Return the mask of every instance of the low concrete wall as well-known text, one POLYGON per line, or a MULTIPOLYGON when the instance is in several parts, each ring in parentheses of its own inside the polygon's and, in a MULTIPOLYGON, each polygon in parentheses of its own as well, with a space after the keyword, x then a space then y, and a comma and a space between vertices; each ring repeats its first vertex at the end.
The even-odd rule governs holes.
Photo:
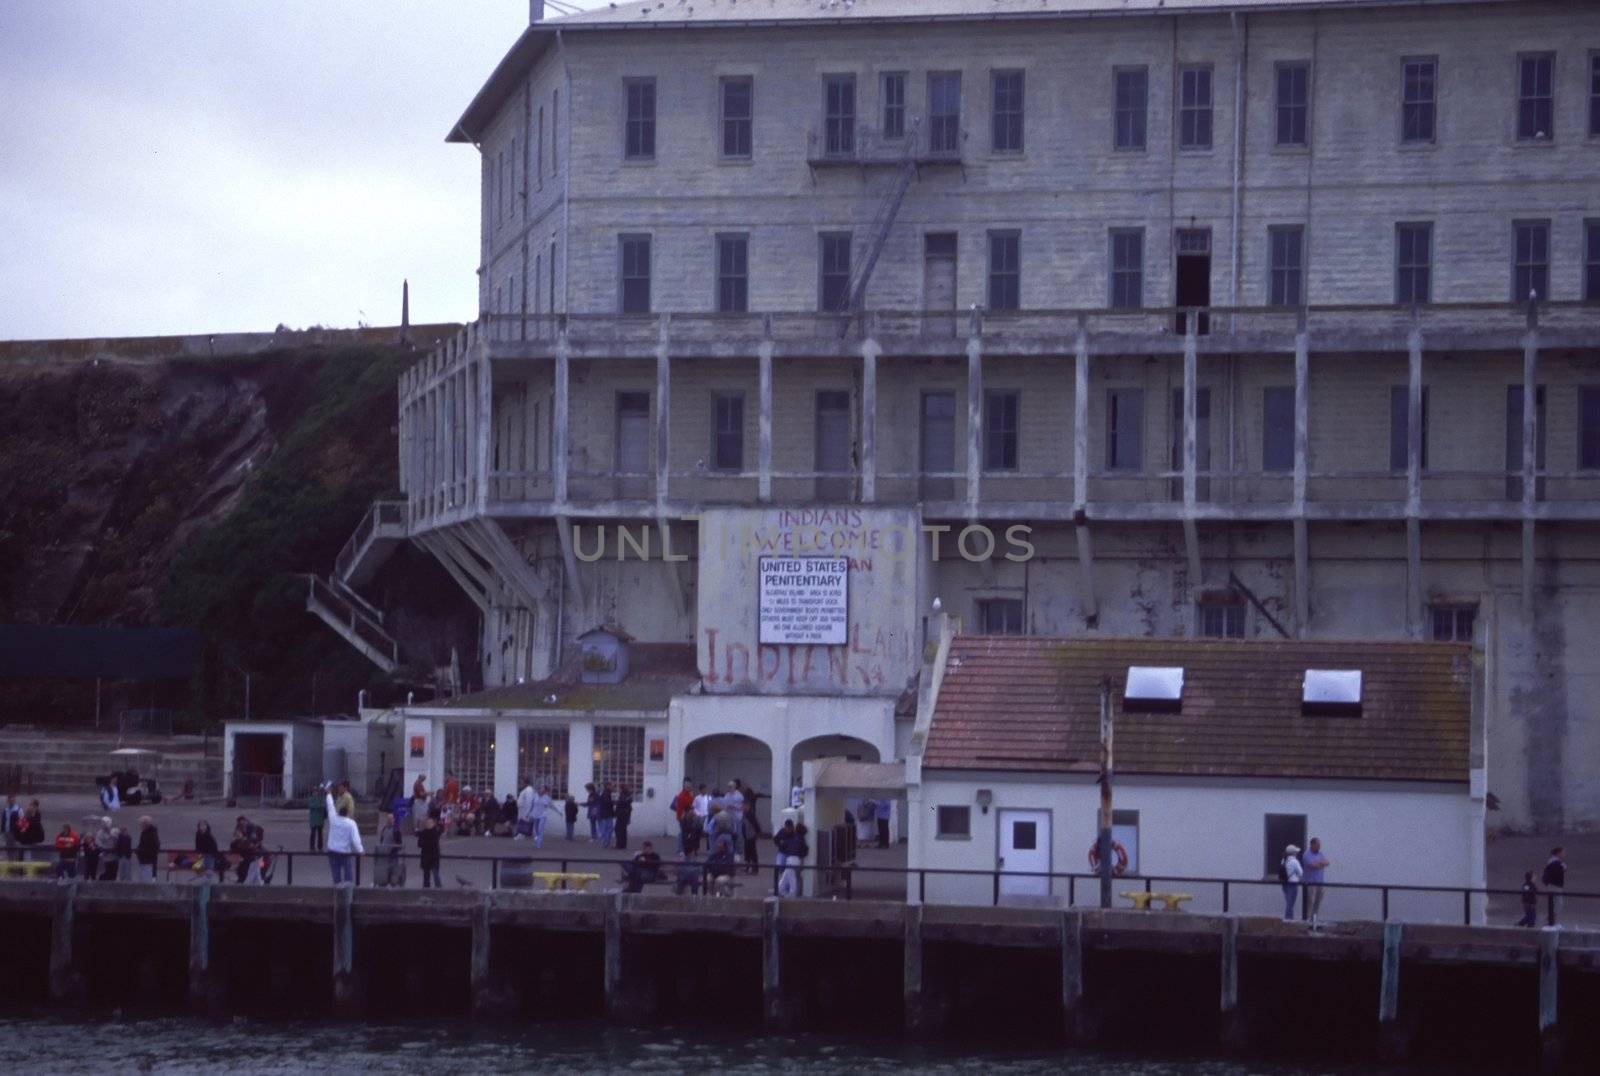
MULTIPOLYGON (((0 362, 16 361, 53 362, 99 360, 122 361, 157 361, 178 358, 199 358, 250 355, 288 348, 351 346, 385 346, 399 343, 399 326, 347 329, 318 328, 267 332, 237 332, 160 336, 25 340, 0 340, 0 362)), ((456 322, 410 326, 407 339, 418 349, 429 348, 462 328, 456 322)))

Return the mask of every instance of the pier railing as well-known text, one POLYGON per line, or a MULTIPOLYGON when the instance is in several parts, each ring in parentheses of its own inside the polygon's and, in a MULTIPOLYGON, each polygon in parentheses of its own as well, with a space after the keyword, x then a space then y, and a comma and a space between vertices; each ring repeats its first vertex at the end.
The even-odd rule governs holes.
MULTIPOLYGON (((742 898, 772 895, 838 899, 900 900, 913 904, 1098 906, 1100 877, 1092 873, 1003 871, 834 864, 827 866, 762 864, 754 870, 740 861, 733 870, 731 891, 742 898), (790 871, 798 881, 791 891, 783 876, 790 871)), ((1360 882, 1325 882, 1323 919, 1343 921, 1409 921, 1483 923, 1492 910, 1498 920, 1522 910, 1520 889, 1360 882)), ((1186 911, 1282 916, 1286 900, 1276 879, 1140 874, 1112 879, 1113 906, 1125 909, 1133 902, 1123 894, 1181 892, 1186 911)), ((600 875, 592 891, 614 890, 625 884, 628 860, 601 857, 442 855, 440 875, 444 887, 490 889, 532 888, 532 873, 600 875)), ((1600 925, 1600 892, 1539 890, 1536 925, 1575 924, 1600 925)), ((331 876, 327 853, 279 849, 262 852, 273 861, 270 884, 328 887, 331 876)), ((393 876, 391 865, 406 867, 398 887, 417 889, 422 885, 419 854, 378 849, 355 858, 354 885, 384 887, 393 876)), ((229 883, 236 875, 239 857, 222 852, 217 870, 206 872, 199 852, 164 849, 160 868, 168 877, 217 878, 229 883)), ((670 893, 681 864, 669 850, 646 890, 670 893)), ((1296 912, 1309 919, 1312 886, 1301 885, 1296 894, 1296 912)), ((34 858, 53 859, 47 850, 34 858)))

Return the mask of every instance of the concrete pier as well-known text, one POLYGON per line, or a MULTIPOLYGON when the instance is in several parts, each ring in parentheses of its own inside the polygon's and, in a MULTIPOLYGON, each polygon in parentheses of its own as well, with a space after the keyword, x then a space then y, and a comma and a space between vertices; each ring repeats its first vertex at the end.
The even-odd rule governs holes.
POLYGON ((212 1017, 288 1006, 360 1019, 372 1011, 427 1014, 438 997, 459 998, 461 1015, 600 1013, 629 1022, 702 1016, 706 991, 726 988, 722 1018, 775 1028, 827 1028, 853 1017, 878 1028, 898 1017, 908 1032, 933 1034, 988 1027, 1006 1013, 1060 1042, 1091 1043, 1136 1023, 1149 1037, 1197 1048, 1270 1048, 1321 1027, 1358 1056, 1432 1056, 1443 1047, 1521 1067, 1590 1066, 1600 1061, 1595 1040, 1575 1014, 1600 997, 1600 932, 1360 922, 1312 930, 1276 919, 1080 909, 960 906, 506 891, 293 890, 207 885, 63 885, 14 881, 0 886, 0 910, 16 940, 0 949, 0 971, 17 991, 66 1007, 158 1003, 212 1017))

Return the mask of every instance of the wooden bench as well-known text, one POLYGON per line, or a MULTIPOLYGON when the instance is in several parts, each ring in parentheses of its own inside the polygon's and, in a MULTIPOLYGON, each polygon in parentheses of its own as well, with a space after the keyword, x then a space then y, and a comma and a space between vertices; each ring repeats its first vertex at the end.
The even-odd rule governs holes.
POLYGON ((20 879, 24 880, 49 877, 54 871, 54 863, 41 860, 29 861, 0 861, 0 879, 20 879))
POLYGON ((590 883, 598 883, 601 879, 600 874, 588 873, 556 872, 534 872, 530 875, 536 883, 542 884, 546 892, 574 889, 580 891, 585 891, 590 883))
POLYGON ((1191 894, 1135 891, 1123 891, 1120 895, 1133 903, 1135 909, 1141 911, 1151 910, 1152 903, 1158 901, 1162 903, 1166 911, 1182 911, 1182 903, 1194 899, 1191 894))

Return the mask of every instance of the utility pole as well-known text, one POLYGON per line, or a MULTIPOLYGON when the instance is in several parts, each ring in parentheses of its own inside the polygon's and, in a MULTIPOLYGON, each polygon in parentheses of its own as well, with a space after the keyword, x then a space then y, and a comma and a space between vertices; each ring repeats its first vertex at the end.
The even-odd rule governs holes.
POLYGON ((1097 845, 1099 865, 1098 870, 1100 881, 1100 907, 1108 909, 1112 907, 1112 884, 1114 865, 1112 830, 1113 810, 1112 776, 1113 772, 1113 729, 1110 700, 1111 687, 1109 676, 1100 679, 1100 772, 1098 780, 1100 792, 1097 845))

